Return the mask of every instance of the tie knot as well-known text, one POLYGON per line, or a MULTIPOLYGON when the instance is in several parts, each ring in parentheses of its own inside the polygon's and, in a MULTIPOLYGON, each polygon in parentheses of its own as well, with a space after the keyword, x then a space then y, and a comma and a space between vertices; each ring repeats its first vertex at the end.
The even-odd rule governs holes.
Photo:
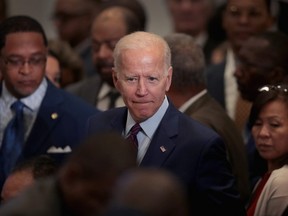
POLYGON ((20 112, 22 112, 25 105, 19 100, 15 101, 11 106, 11 109, 17 113, 20 112))
POLYGON ((141 129, 141 127, 139 123, 137 123, 131 128, 130 133, 132 135, 137 135, 137 134, 141 129))

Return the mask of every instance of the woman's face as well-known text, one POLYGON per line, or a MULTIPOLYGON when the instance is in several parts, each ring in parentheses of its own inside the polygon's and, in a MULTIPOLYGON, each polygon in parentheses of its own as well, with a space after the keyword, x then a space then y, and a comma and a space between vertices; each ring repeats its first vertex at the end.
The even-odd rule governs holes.
POLYGON ((254 138, 256 145, 260 155, 269 162, 282 161, 288 154, 288 107, 283 100, 277 99, 266 104, 262 109, 259 114, 259 115, 252 128, 252 134, 254 138))

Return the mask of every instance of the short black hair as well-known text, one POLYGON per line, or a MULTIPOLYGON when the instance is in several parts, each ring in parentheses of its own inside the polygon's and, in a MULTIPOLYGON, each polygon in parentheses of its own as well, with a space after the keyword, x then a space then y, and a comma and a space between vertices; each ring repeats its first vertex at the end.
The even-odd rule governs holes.
POLYGON ((1 49, 5 46, 6 36, 11 33, 24 32, 36 32, 41 34, 42 35, 45 46, 47 47, 48 44, 46 35, 45 34, 44 30, 41 25, 38 21, 28 16, 23 15, 19 15, 17 16, 12 16, 2 21, 0 25, 0 49, 1 49))
POLYGON ((109 1, 104 1, 102 4, 102 10, 103 10, 109 7, 118 6, 126 8, 131 11, 133 12, 138 19, 140 27, 140 30, 143 31, 146 29, 147 21, 147 17, 145 8, 141 2, 137 0, 107 0, 109 1))

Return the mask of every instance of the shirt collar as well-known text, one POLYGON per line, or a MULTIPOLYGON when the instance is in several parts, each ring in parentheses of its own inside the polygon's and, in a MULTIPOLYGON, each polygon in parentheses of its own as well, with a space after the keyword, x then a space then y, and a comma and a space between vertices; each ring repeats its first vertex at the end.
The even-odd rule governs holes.
POLYGON ((203 90, 194 96, 192 97, 182 105, 179 109, 179 111, 184 112, 188 109, 188 107, 201 97, 206 93, 207 93, 207 89, 205 89, 203 90))
MULTIPOLYGON (((46 79, 43 79, 41 83, 37 89, 30 95, 26 97, 20 99, 21 101, 25 106, 26 107, 33 111, 39 108, 42 101, 46 92, 48 84, 46 79)), ((9 108, 17 99, 8 91, 4 80, 2 87, 2 96, 4 103, 8 105, 9 108)))
MULTIPOLYGON (((163 100, 162 104, 155 114, 151 117, 149 118, 145 121, 140 123, 140 125, 145 134, 151 139, 159 124, 163 117, 165 113, 168 108, 169 104, 167 97, 165 96, 164 100, 163 100)), ((127 136, 130 130, 134 125, 136 123, 132 117, 128 109, 127 122, 126 120, 125 136, 127 136)))
POLYGON ((98 99, 100 100, 107 96, 110 91, 114 91, 117 92, 117 91, 116 89, 111 87, 111 86, 104 82, 101 87, 98 95, 98 99))

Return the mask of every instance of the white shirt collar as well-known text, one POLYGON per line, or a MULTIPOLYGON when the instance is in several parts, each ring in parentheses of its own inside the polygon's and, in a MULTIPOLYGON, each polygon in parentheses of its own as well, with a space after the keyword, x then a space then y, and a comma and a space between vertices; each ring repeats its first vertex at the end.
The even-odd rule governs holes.
POLYGON ((207 89, 205 89, 203 90, 194 96, 192 97, 183 104, 179 109, 179 111, 184 112, 188 109, 188 107, 201 97, 205 94, 207 93, 207 89))
MULTIPOLYGON (((30 95, 24 98, 22 98, 20 99, 23 104, 28 108, 33 111, 39 109, 40 105, 41 104, 47 89, 48 84, 46 79, 44 78, 38 88, 30 95)), ((17 99, 8 91, 4 80, 2 87, 2 96, 4 103, 8 105, 9 108, 17 99)))
MULTIPOLYGON (((162 104, 155 114, 151 117, 149 118, 145 121, 140 123, 140 125, 145 134, 151 139, 158 126, 166 112, 168 108, 169 104, 167 97, 165 95, 165 97, 162 104)), ((135 122, 130 113, 128 109, 128 112, 125 131, 125 137, 127 136, 130 130, 136 122, 135 122)))

